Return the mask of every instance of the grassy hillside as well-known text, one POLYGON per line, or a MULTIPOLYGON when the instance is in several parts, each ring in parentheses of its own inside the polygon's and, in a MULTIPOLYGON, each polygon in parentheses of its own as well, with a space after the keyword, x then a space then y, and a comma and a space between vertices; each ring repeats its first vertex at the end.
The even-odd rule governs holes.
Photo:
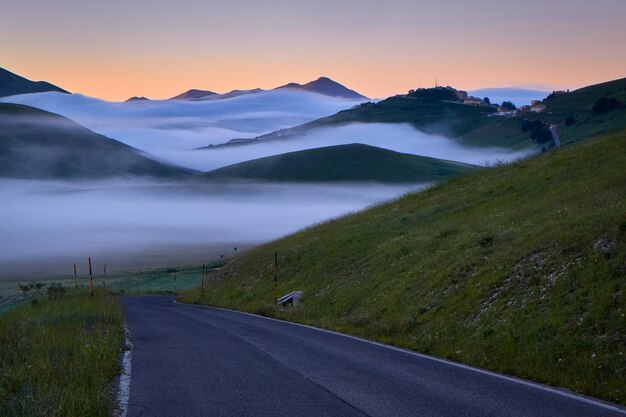
POLYGON ((162 178, 182 178, 191 174, 188 170, 166 165, 141 155, 138 150, 117 141, 95 133, 61 116, 30 107, 16 104, 0 103, 0 177, 21 178, 97 178, 119 176, 144 176, 162 178))
POLYGON ((545 100, 546 106, 546 112, 535 117, 547 122, 558 124, 561 137, 565 144, 574 143, 584 139, 590 136, 626 128, 626 78, 621 79, 586 87, 563 95, 551 97, 545 100), (621 108, 602 114, 593 114, 592 109, 595 103, 602 97, 619 99, 624 104, 621 108), (564 122, 569 115, 576 119, 574 124, 566 126, 564 122))
POLYGON ((114 398, 111 391, 113 380, 119 372, 119 359, 123 343, 123 317, 115 300, 105 292, 97 291, 94 298, 90 298, 87 291, 65 291, 50 298, 44 295, 39 299, 0 316, 0 416, 57 416, 62 417, 77 416, 110 416, 114 405, 114 398))
POLYGON ((380 148, 359 144, 350 144, 312 149, 262 158, 229 166, 201 175, 197 179, 208 180, 239 179, 290 182, 371 181, 387 183, 420 183, 437 181, 450 176, 468 172, 476 168, 471 165, 400 153, 380 148))
MULTIPOLYGON (((533 146, 529 133, 520 130, 523 119, 539 119, 550 124, 557 124, 563 144, 570 144, 595 135, 626 128, 626 105, 617 110, 605 114, 593 115, 591 110, 596 101, 601 97, 614 98, 626 103, 626 78, 581 88, 565 95, 551 97, 545 100, 547 111, 540 114, 525 112, 513 117, 494 116, 497 108, 465 105, 453 101, 453 94, 446 100, 422 98, 418 92, 407 95, 397 95, 375 103, 366 103, 354 108, 292 128, 282 130, 258 137, 257 140, 281 140, 295 138, 319 127, 337 126, 352 123, 407 123, 424 132, 443 135, 455 139, 468 146, 487 147, 492 146, 521 149, 533 146), (577 122, 568 126, 564 123, 567 116, 573 116, 577 122)), ((431 95, 437 90, 427 89, 423 92, 431 95)), ((550 140, 544 147, 553 146, 550 140)))
POLYGON ((365 103, 359 106, 291 129, 287 129, 259 137, 258 140, 275 139, 283 139, 293 136, 300 135, 313 128, 340 125, 351 123, 408 123, 414 126, 419 130, 429 133, 438 134, 457 139, 462 143, 469 146, 492 146, 520 149, 533 145, 529 136, 521 131, 521 120, 499 117, 487 117, 497 110, 492 107, 479 107, 444 101, 425 102, 414 97, 400 96, 394 96, 376 103, 365 103))
POLYGON ((202 298, 197 290, 186 292, 182 300, 256 312, 342 331, 509 374, 565 387, 622 404, 626 401, 626 132, 621 131, 513 164, 465 175, 423 192, 299 232, 246 253, 231 261, 212 279, 210 289, 202 298), (274 250, 279 252, 280 295, 295 290, 304 290, 303 304, 296 309, 273 309, 272 264, 274 250))

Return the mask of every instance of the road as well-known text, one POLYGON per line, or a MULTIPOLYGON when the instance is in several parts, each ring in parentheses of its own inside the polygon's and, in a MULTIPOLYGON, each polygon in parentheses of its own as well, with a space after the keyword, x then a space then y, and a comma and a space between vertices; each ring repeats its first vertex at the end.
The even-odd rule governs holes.
POLYGON ((560 138, 557 131, 557 125, 553 125, 555 124, 552 125, 551 124, 549 129, 550 131, 554 142, 555 148, 560 148, 562 145, 560 138))
POLYGON ((132 368, 128 417, 147 416, 350 416, 504 417, 587 417, 626 416, 624 409, 514 379, 329 332, 236 312, 173 303, 173 297, 148 296, 144 297, 122 297, 121 301, 133 342, 132 368))

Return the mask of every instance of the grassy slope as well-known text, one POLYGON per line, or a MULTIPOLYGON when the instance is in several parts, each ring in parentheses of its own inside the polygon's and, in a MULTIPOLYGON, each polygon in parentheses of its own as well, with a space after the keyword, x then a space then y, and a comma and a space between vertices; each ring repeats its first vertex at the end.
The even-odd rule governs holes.
POLYGON ((24 178, 96 178, 127 175, 166 178, 181 178, 189 176, 190 172, 184 169, 163 164, 143 156, 135 149, 120 142, 95 133, 61 116, 30 107, 16 104, 0 103, 0 177, 24 178))
POLYGON ((359 144, 352 144, 327 147, 283 154, 241 163, 222 168, 197 177, 204 180, 243 179, 258 179, 271 181, 318 182, 339 181, 373 181, 391 183, 416 183, 437 181, 449 176, 465 173, 475 168, 471 165, 400 153, 375 147, 359 144))
POLYGON ((469 174, 426 191, 297 233, 247 252, 229 263, 211 281, 211 288, 202 299, 196 289, 183 295, 185 301, 247 310, 343 331, 493 370, 569 388, 622 404, 626 403, 626 177, 626 130, 514 164, 469 174), (277 311, 269 305, 273 299, 271 264, 275 249, 279 252, 280 294, 303 289, 305 296, 301 307, 277 311))
POLYGON ((622 129, 626 126, 626 105, 621 108, 604 114, 594 115, 591 110, 598 99, 605 97, 609 98, 614 97, 626 104, 626 78, 624 78, 582 88, 563 95, 553 97, 545 100, 546 112, 540 114, 524 113, 517 116, 521 119, 527 118, 531 120, 538 119, 550 124, 558 124, 558 131, 563 144, 573 144, 589 137, 622 129), (564 122, 569 115, 574 117, 576 122, 570 126, 566 126, 564 122))
POLYGON ((298 135, 312 128, 341 125, 351 123, 410 123, 418 129, 428 133, 439 134, 458 139, 462 143, 469 146, 493 146, 520 149, 531 146, 532 142, 527 134, 520 131, 521 121, 509 118, 486 116, 495 112, 495 108, 464 105, 450 102, 423 102, 417 99, 403 96, 394 96, 375 104, 371 103, 347 110, 342 111, 334 115, 316 120, 304 125, 262 136, 258 139, 280 139, 290 135, 298 135))
POLYGON ((122 314, 115 300, 104 292, 98 291, 92 300, 86 291, 67 292, 63 297, 50 300, 43 298, 35 304, 27 304, 0 316, 0 416, 110 416, 114 402, 111 393, 111 384, 119 370, 119 357, 123 345, 122 314))

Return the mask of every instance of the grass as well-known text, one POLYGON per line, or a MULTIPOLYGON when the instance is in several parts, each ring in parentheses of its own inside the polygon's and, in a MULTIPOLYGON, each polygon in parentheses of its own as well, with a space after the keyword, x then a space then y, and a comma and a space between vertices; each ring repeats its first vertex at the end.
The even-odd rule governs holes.
POLYGON ((538 119, 551 124, 557 124, 561 139, 564 144, 572 144, 586 139, 592 136, 623 129, 626 124, 626 106, 604 114, 593 115, 592 109, 597 100, 603 97, 615 98, 626 104, 626 78, 608 82, 590 86, 562 95, 549 98, 545 100, 547 108, 546 112, 536 115, 525 113, 519 117, 534 119, 538 119), (564 122, 568 116, 574 117, 575 123, 567 127, 564 122))
POLYGON ((94 298, 90 298, 87 291, 66 291, 50 298, 43 296, 0 316, 0 416, 110 416, 114 405, 112 383, 119 372, 119 359, 123 344, 122 314, 116 301, 105 291, 96 291, 94 298))
POLYGON ((266 157, 221 168, 199 176, 203 180, 215 180, 234 179, 299 182, 373 181, 387 183, 421 183, 438 181, 449 176, 470 172, 476 167, 466 164, 401 153, 362 144, 351 144, 319 148, 266 157))
POLYGON ((477 171, 416 194, 296 233, 252 250, 232 260, 212 278, 203 297, 196 288, 180 295, 182 301, 244 310, 341 331, 492 370, 566 388, 617 403, 626 405, 626 133, 622 130, 510 165, 477 171), (304 291, 303 303, 295 309, 274 309, 272 259, 275 250, 279 253, 280 295, 295 290, 304 291))
MULTIPOLYGON (((180 291, 184 291, 196 287, 200 284, 202 276, 202 267, 185 267, 183 268, 169 268, 150 271, 119 275, 112 279, 107 286, 107 289, 118 294, 175 294, 180 291)), ((210 277, 224 263, 218 260, 211 263, 207 266, 210 277)))

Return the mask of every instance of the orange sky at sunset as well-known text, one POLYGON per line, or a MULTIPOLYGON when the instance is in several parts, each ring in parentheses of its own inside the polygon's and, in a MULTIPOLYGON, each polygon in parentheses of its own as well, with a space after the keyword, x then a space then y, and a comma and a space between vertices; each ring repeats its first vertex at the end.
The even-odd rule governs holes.
POLYGON ((165 99, 193 87, 223 92, 233 89, 270 88, 289 82, 306 82, 321 76, 328 76, 370 97, 384 97, 418 87, 433 85, 436 76, 442 83, 465 89, 485 87, 519 86, 545 89, 572 88, 626 76, 626 6, 623 0, 582 1, 532 0, 523 1, 412 1, 394 0, 382 2, 364 0, 326 1, 182 1, 174 2, 139 0, 130 4, 116 0, 100 4, 67 0, 52 2, 25 0, 4 5, 0 21, 0 66, 33 80, 46 80, 70 91, 111 100, 123 100, 134 95, 165 99))

